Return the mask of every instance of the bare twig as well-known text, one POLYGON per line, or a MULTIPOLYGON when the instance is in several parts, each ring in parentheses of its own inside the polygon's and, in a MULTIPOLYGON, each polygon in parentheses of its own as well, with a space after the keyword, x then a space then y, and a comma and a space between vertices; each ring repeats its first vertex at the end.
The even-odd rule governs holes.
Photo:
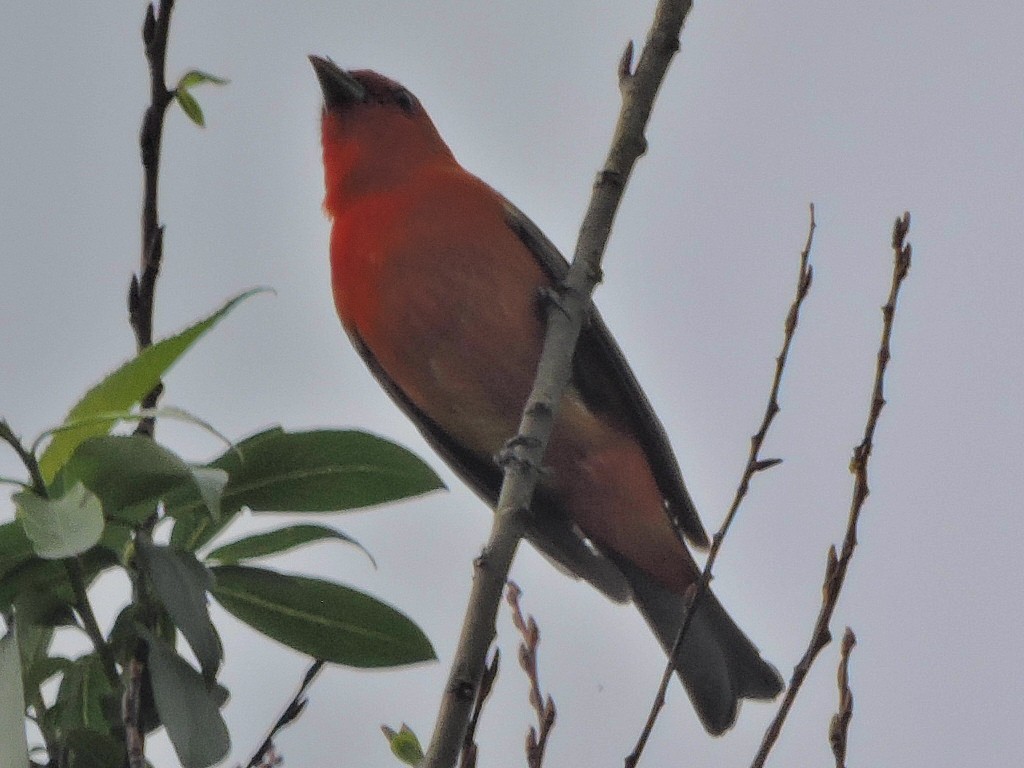
POLYGON ((625 186, 634 165, 646 148, 644 132, 658 89, 673 55, 679 49, 679 34, 692 3, 688 0, 659 0, 652 25, 635 71, 630 71, 631 54, 620 61, 618 71, 622 105, 608 157, 595 182, 590 203, 582 223, 572 265, 560 291, 557 309, 549 310, 546 335, 534 385, 520 421, 518 436, 508 444, 504 463, 504 478, 489 539, 476 565, 474 581, 466 615, 429 749, 423 762, 423 768, 447 768, 454 765, 465 734, 475 696, 484 669, 486 654, 494 635, 495 620, 502 591, 522 534, 522 517, 530 504, 561 397, 570 376, 573 352, 592 293, 600 274, 600 263, 625 186))
POLYGON ((301 715, 308 701, 306 694, 307 690, 324 666, 324 660, 315 660, 308 668, 297 691, 280 716, 270 730, 264 740, 246 765, 246 768, 258 768, 275 765, 280 761, 280 756, 276 751, 273 740, 281 730, 301 715))
POLYGON ((35 456, 32 452, 25 448, 21 441, 5 420, 0 419, 0 439, 10 445, 24 465, 32 480, 32 487, 35 493, 45 498, 48 496, 47 488, 35 456))
POLYGON ((853 694, 849 684, 849 664, 852 651, 856 643, 856 638, 852 630, 848 626, 845 631, 841 645, 840 662, 837 673, 837 681, 839 693, 839 701, 838 710, 831 720, 829 728, 829 740, 836 762, 836 768, 846 768, 846 756, 849 725, 853 715, 853 694))
POLYGON ((475 735, 483 707, 491 692, 500 667, 500 649, 495 648, 490 662, 486 667, 479 686, 472 715, 469 722, 459 761, 460 768, 476 768, 477 763, 478 747, 475 741, 475 735))
POLYGON ((269 749, 259 764, 256 765, 255 768, 276 768, 284 763, 284 759, 282 755, 277 752, 275 747, 272 744, 269 749))
POLYGON ((129 767, 145 766, 145 748, 144 733, 141 721, 141 707, 144 665, 138 658, 131 658, 127 664, 123 717, 126 733, 126 748, 129 767))
POLYGON ((808 646, 793 672, 789 687, 752 763, 752 768, 761 768, 778 738, 789 711, 816 657, 831 640, 829 627, 857 542, 857 526, 863 505, 869 493, 868 480, 868 463, 872 450, 874 433, 885 402, 883 388, 885 372, 891 356, 890 344, 897 300, 901 286, 909 270, 911 259, 911 246, 905 242, 910 222, 909 212, 895 221, 892 238, 894 261, 891 285, 887 303, 882 307, 883 323, 870 407, 861 443, 854 448, 850 469, 854 476, 854 485, 846 530, 841 551, 837 557, 835 545, 829 548, 823 586, 822 604, 808 646))
POLYGON ((688 589, 687 598, 688 609, 679 630, 648 717, 634 750, 625 760, 625 767, 632 768, 637 764, 665 701, 666 692, 675 667, 672 661, 676 656, 696 609, 712 578, 712 571, 723 541, 749 488, 750 481, 756 473, 781 463, 781 459, 760 459, 760 452, 772 422, 781 409, 778 399, 783 373, 798 323, 800 310, 812 284, 813 270, 809 262, 816 222, 813 203, 809 206, 810 218, 805 245, 800 255, 798 278, 795 295, 786 317, 782 347, 777 359, 767 404, 759 429, 751 438, 747 462, 730 507, 719 529, 714 535, 707 559, 699 580, 688 589))
MULTIPOLYGON (((143 40, 150 73, 151 102, 144 115, 140 136, 141 159, 144 171, 144 195, 141 219, 141 245, 140 272, 131 279, 128 296, 129 321, 136 337, 137 346, 140 351, 152 344, 153 314, 156 282, 161 264, 163 243, 163 229, 159 224, 158 201, 158 186, 164 117, 174 94, 166 87, 165 70, 166 52, 170 20, 175 0, 159 0, 159 13, 152 3, 148 5, 143 27, 143 40)), ((162 388, 158 384, 142 401, 141 408, 154 409, 162 388)), ((154 419, 148 418, 140 422, 137 433, 153 435, 154 419)))
POLYGON ((532 616, 524 618, 519 605, 522 590, 513 582, 509 582, 506 598, 512 609, 512 621, 524 640, 519 647, 519 661, 530 682, 529 701, 537 716, 537 728, 531 726, 527 734, 526 743, 527 764, 529 768, 541 768, 546 744, 556 718, 556 710, 553 700, 550 696, 544 697, 540 688, 537 655, 540 637, 539 628, 532 616))

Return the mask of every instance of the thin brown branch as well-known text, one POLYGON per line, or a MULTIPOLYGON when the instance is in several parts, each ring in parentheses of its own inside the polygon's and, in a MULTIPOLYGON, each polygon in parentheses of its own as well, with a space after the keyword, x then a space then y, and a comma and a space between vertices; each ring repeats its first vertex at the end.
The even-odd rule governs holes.
POLYGON ((829 740, 835 759, 836 768, 846 768, 846 758, 849 726, 853 715, 853 695, 849 682, 849 664, 852 651, 856 643, 856 638, 852 630, 847 626, 841 645, 840 661, 837 673, 837 680, 839 695, 839 703, 837 712, 830 721, 829 732, 829 740))
POLYGON ((308 701, 306 694, 310 686, 325 664, 324 660, 315 660, 307 669, 297 691, 247 764, 245 768, 258 768, 275 765, 280 761, 280 756, 275 750, 274 739, 281 730, 301 715, 305 708, 308 701))
POLYGON ((479 685, 472 715, 468 725, 459 761, 460 768, 476 768, 477 763, 478 749, 475 739, 475 735, 484 706, 491 692, 500 667, 500 649, 495 647, 491 660, 487 665, 479 685))
POLYGON ((39 467, 36 457, 30 450, 26 449, 19 438, 4 419, 0 419, 0 440, 8 443, 18 456, 27 470, 32 481, 32 488, 36 494, 44 498, 48 497, 47 487, 39 467))
POLYGON ((127 664, 125 689, 123 707, 123 718, 126 734, 126 750, 129 764, 132 768, 145 765, 145 748, 144 733, 141 721, 141 707, 144 665, 138 658, 131 658, 127 664))
POLYGON ((632 169, 646 147, 644 132, 658 90, 673 56, 679 47, 679 35, 692 3, 688 0, 661 0, 635 71, 631 72, 628 58, 619 63, 618 73, 622 104, 609 154, 596 180, 589 206, 582 223, 572 265, 560 291, 558 302, 549 309, 546 335, 534 385, 522 416, 517 437, 509 443, 504 459, 504 478, 489 539, 477 563, 469 604, 431 742, 423 764, 424 768, 448 768, 454 764, 463 741, 487 653, 495 632, 495 621, 503 587, 522 534, 522 518, 529 507, 561 397, 570 376, 572 356, 592 292, 601 273, 600 265, 614 218, 632 169))
POLYGON ((699 580, 687 590, 687 611, 679 630, 644 727, 632 752, 625 760, 625 767, 632 768, 637 765, 665 701, 666 692, 674 670, 673 662, 701 598, 706 592, 712 577, 712 570, 723 542, 749 489, 750 482, 755 474, 781 463, 781 458, 761 459, 760 452, 773 420, 781 410, 778 399, 783 374, 799 319, 800 310, 812 284, 813 270, 810 264, 810 256, 816 225, 813 202, 809 207, 810 217, 807 236, 800 258, 796 291, 785 321, 782 348, 777 358, 767 403, 759 429, 751 438, 747 461, 730 507, 719 529, 714 535, 707 559, 699 580))
POLYGON ((528 768, 541 768, 546 744, 556 718, 556 709, 552 698, 543 696, 540 685, 537 655, 540 639, 539 627, 533 617, 524 617, 519 602, 522 593, 517 584, 509 581, 506 598, 512 610, 513 624, 524 639, 519 648, 519 661, 530 682, 529 701, 537 717, 537 726, 529 729, 526 740, 526 752, 528 768))
POLYGON ((883 389, 885 372, 891 356, 890 345, 897 301, 901 286, 909 270, 911 259, 911 246, 905 242, 911 220, 908 212, 895 221, 892 239, 894 258, 891 286, 887 302, 882 308, 883 324, 869 411, 862 440, 854 449, 849 468, 854 475, 854 485, 842 549, 837 556, 834 545, 829 549, 822 591, 822 604, 806 650, 794 669, 789 687, 752 763, 752 768, 761 768, 779 736, 787 716, 818 654, 832 640, 829 627, 857 542, 857 527, 863 505, 869 493, 868 478, 868 463, 872 450, 874 433, 885 402, 883 389))
MULTIPOLYGON (((163 228, 159 225, 158 191, 164 117, 174 94, 167 88, 165 76, 166 51, 170 21, 174 6, 174 0, 159 0, 159 12, 153 4, 148 4, 143 27, 143 39, 150 75, 150 103, 145 112, 140 133, 141 160, 144 172, 144 192, 141 219, 141 250, 139 275, 133 275, 129 286, 128 301, 129 321, 136 338, 137 346, 140 351, 152 344, 153 320, 156 281, 159 274, 163 248, 163 228)), ((142 408, 154 409, 162 388, 158 385, 142 400, 142 408)), ((137 432, 152 435, 155 423, 151 417, 140 422, 137 432)))

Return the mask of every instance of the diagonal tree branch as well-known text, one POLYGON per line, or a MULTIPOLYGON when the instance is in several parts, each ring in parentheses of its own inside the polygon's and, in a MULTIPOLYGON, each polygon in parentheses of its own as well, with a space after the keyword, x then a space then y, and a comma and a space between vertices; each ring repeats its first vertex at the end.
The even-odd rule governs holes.
POLYGON ((570 376, 572 357, 592 292, 601 275, 600 264, 615 215, 633 166, 646 149, 644 132, 658 90, 672 58, 679 48, 679 35, 692 3, 688 0, 661 0, 635 70, 631 71, 633 48, 631 42, 618 65, 622 104, 609 154, 596 180, 588 209, 583 219, 572 265, 556 300, 548 309, 547 330, 534 386, 524 410, 517 437, 508 444, 504 457, 504 476, 490 537, 476 565, 470 600, 431 742, 422 765, 426 768, 447 768, 455 763, 463 739, 494 632, 496 616, 506 578, 522 535, 522 516, 529 507, 561 397, 570 376))

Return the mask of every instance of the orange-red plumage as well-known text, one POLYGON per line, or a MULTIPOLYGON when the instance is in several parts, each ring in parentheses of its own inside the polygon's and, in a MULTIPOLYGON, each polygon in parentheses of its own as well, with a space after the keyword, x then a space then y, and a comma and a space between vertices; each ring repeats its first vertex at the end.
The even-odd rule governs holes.
MULTIPOLYGON (((345 72, 327 60, 311 57, 325 95, 322 129, 327 211, 332 218, 331 260, 334 300, 344 327, 376 376, 439 452, 476 491, 493 503, 501 477, 491 459, 514 434, 534 377, 544 332, 537 294, 564 274, 565 262, 528 219, 489 186, 462 169, 415 98, 398 84, 370 71, 345 72)), ((538 490, 530 539, 549 556, 616 599, 634 598, 664 646, 670 644, 682 610, 682 597, 698 571, 676 528, 700 546, 707 542, 662 429, 608 332, 595 311, 574 358, 575 375, 562 403, 545 461, 549 469, 538 490)), ((676 665, 706 727, 717 734, 732 724, 739 697, 774 697, 782 683, 711 595, 699 612, 676 665)))

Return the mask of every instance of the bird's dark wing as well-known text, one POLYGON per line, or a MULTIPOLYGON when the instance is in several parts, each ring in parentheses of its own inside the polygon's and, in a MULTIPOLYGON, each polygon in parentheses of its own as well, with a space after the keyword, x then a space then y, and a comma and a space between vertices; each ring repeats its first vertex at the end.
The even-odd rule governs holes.
MULTIPOLYGON (((626 581, 618 567, 588 544, 584 536, 559 508, 556 502, 538 490, 530 517, 526 522, 526 535, 534 546, 568 574, 586 580, 611 599, 620 602, 628 600, 631 593, 626 581)), ((480 455, 461 444, 412 402, 388 375, 355 329, 346 326, 346 330, 355 348, 382 387, 406 415, 411 419, 428 443, 466 484, 492 508, 496 506, 502 480, 502 472, 493 457, 480 455)))
MULTIPOLYGON (((606 416, 639 439, 654 473, 656 481, 667 503, 667 512, 675 525, 694 546, 708 547, 708 538, 687 490, 666 433, 619 348, 596 308, 592 306, 578 343, 574 358, 573 384, 580 393, 589 410, 606 416)), ((535 224, 513 204, 504 199, 507 223, 556 283, 563 280, 568 272, 568 263, 559 251, 535 224)))

